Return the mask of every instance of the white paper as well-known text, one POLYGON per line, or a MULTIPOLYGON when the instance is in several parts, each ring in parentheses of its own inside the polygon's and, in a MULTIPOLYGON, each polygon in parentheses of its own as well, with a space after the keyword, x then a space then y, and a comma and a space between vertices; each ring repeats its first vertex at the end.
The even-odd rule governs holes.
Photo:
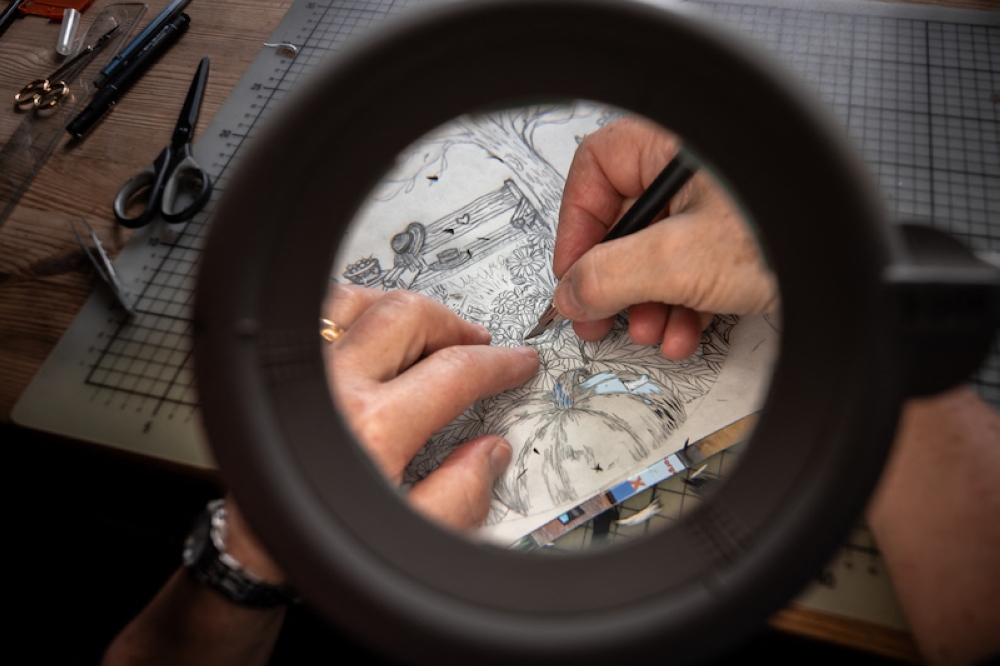
MULTIPOLYGON (((483 434, 502 434, 514 448, 512 463, 496 485, 490 517, 477 535, 485 540, 505 545, 684 446, 760 408, 777 348, 779 334, 764 317, 717 316, 694 357, 676 363, 662 358, 658 346, 640 346, 629 341, 624 314, 607 337, 595 343, 583 343, 566 322, 533 342, 542 360, 539 373, 523 386, 477 404, 431 439, 406 471, 406 483, 420 482, 457 445, 483 434)), ((381 289, 407 288, 438 300, 463 317, 488 327, 496 345, 519 346, 550 302, 556 281, 550 269, 559 207, 570 162, 580 139, 618 117, 617 111, 585 103, 502 110, 488 115, 463 117, 431 133, 405 151, 358 216, 335 261, 333 279, 381 289)))

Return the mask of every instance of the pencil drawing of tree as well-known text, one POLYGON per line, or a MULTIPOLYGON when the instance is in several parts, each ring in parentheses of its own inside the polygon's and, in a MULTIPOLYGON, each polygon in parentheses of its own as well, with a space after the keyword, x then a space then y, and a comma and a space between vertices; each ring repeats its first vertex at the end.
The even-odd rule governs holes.
MULTIPOLYGON (((421 179, 437 180, 448 167, 447 154, 455 145, 473 145, 485 151, 490 159, 498 160, 507 166, 548 227, 549 233, 554 233, 565 179, 537 150, 535 139, 537 130, 545 125, 562 124, 603 111, 588 103, 579 102, 571 104, 543 104, 461 116, 423 137, 400 155, 395 170, 389 179, 384 180, 376 194, 376 199, 385 201, 412 190, 421 179)), ((605 124, 606 117, 598 118, 598 125, 605 124)))

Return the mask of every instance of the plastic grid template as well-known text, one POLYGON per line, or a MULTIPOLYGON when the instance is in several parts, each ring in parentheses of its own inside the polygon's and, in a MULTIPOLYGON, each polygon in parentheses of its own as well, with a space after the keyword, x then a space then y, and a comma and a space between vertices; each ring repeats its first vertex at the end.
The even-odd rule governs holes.
MULTIPOLYGON (((843 122, 875 174, 890 210, 898 219, 923 222, 954 234, 977 252, 1000 253, 1000 100, 1000 28, 775 7, 696 2, 712 14, 762 43, 803 77, 843 122)), ((635 539, 670 525, 701 501, 701 494, 687 481, 696 470, 688 470, 624 502, 603 519, 592 520, 553 542, 554 550, 576 551, 635 539), (662 508, 647 522, 630 526, 617 523, 642 510, 655 500, 662 508)), ((863 558, 869 574, 878 575, 883 567, 867 526, 859 525, 842 547, 849 567, 855 554, 863 558)), ((992 354, 973 381, 982 396, 1000 409, 1000 348, 995 340, 992 354)), ((736 463, 741 446, 710 457, 700 477, 715 480, 727 474, 736 463)))
MULTIPOLYGON (((1000 154, 996 92, 1000 90, 1000 27, 875 15, 882 10, 852 12, 838 6, 772 6, 742 0, 696 3, 777 53, 779 59, 795 68, 829 105, 857 141, 897 217, 928 221, 962 238, 977 251, 1000 252, 1000 154)), ((117 261, 137 302, 139 315, 130 321, 96 293, 15 408, 15 419, 27 425, 134 450, 136 433, 159 439, 159 455, 171 457, 172 440, 200 438, 192 370, 190 313, 194 281, 207 222, 245 145, 303 77, 344 42, 408 3, 404 0, 296 1, 269 41, 297 44, 298 56, 291 58, 265 47, 194 149, 217 183, 212 203, 176 235, 140 230, 117 261), (53 389, 72 409, 50 410, 53 389), (168 421, 192 424, 185 430, 160 429, 168 421)), ((1000 355, 994 353, 976 378, 980 393, 1000 407, 1000 355)))
MULTIPOLYGON (((776 7, 698 2, 714 15, 767 46, 802 75, 845 123, 877 177, 891 209, 899 218, 927 221, 958 236, 976 251, 1000 252, 1000 151, 996 91, 1000 91, 1000 28, 776 7)), ((162 239, 145 266, 137 301, 139 316, 99 335, 100 350, 85 381, 92 386, 155 401, 154 413, 165 404, 194 408, 197 402, 192 383, 189 313, 193 296, 193 275, 199 258, 203 232, 217 196, 224 192, 230 168, 239 162, 239 150, 299 80, 342 43, 406 2, 307 2, 311 15, 296 34, 274 36, 301 46, 296 58, 278 60, 266 83, 259 84, 258 100, 235 129, 222 132, 210 168, 218 186, 212 204, 174 239, 162 239)), ((982 395, 1000 407, 1000 358, 995 352, 975 381, 982 395)))
POLYGON ((296 57, 278 59, 264 82, 254 85, 257 98, 233 129, 222 130, 217 137, 218 150, 211 154, 208 170, 215 181, 215 191, 211 202, 204 212, 188 223, 175 236, 167 233, 147 241, 154 246, 149 261, 142 268, 144 274, 136 301, 137 316, 130 320, 113 317, 107 323, 119 322, 108 334, 98 334, 104 343, 85 380, 87 384, 106 391, 108 401, 117 393, 129 394, 139 409, 150 407, 153 415, 165 409, 170 415, 180 413, 190 419, 197 404, 193 381, 190 313, 194 296, 194 277, 208 220, 218 198, 225 190, 231 169, 239 162, 239 151, 280 103, 295 84, 306 75, 329 53, 351 38, 405 3, 397 1, 307 3, 310 16, 295 34, 284 35, 279 38, 300 47, 296 57))
MULTIPOLYGON (((762 43, 804 78, 846 126, 849 135, 858 144, 896 219, 922 222, 951 233, 976 252, 1000 254, 1000 25, 976 25, 838 12, 698 1, 696 5, 762 43)), ((973 381, 981 396, 1000 409, 1000 346, 994 341, 992 354, 973 381)))

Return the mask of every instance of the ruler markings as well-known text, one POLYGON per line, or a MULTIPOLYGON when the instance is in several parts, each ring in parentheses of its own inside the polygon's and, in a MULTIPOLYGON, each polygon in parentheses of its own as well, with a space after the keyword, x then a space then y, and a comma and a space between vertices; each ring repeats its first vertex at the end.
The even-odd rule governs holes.
MULTIPOLYGON (((228 173, 241 161, 240 153, 246 142, 256 137, 258 125, 269 118, 274 105, 282 101, 304 73, 315 67, 322 59, 314 54, 329 52, 326 44, 343 43, 348 37, 338 34, 335 40, 316 40, 321 30, 338 27, 338 17, 324 18, 337 11, 336 4, 314 6, 321 11, 319 20, 307 19, 304 33, 300 30, 299 36, 304 42, 295 60, 279 59, 279 66, 271 69, 270 84, 251 84, 255 99, 245 106, 244 120, 237 129, 225 131, 223 144, 214 147, 216 151, 212 166, 216 186, 210 206, 194 221, 185 226, 176 240, 156 242, 160 251, 150 256, 159 262, 146 270, 152 272, 141 285, 137 299, 138 318, 167 318, 177 321, 189 321, 189 308, 193 295, 193 274, 200 256, 200 241, 206 228, 205 220, 210 217, 229 179, 228 173), (167 274, 182 274, 187 280, 182 284, 164 285, 162 275, 167 274), (174 261, 188 263, 185 271, 167 268, 174 261)), ((152 322, 142 321, 128 321, 122 313, 122 320, 106 342, 86 380, 88 384, 135 395, 144 395, 157 401, 152 412, 157 414, 165 401, 177 401, 193 405, 197 402, 189 395, 192 389, 190 339, 178 340, 178 348, 185 351, 183 361, 166 365, 172 369, 171 381, 164 386, 157 382, 145 393, 122 386, 121 381, 136 373, 123 372, 115 366, 105 375, 117 381, 95 381, 95 373, 117 357, 106 350, 123 338, 132 339, 152 322), (186 394, 178 398, 175 391, 178 385, 186 389, 186 394)), ((349 8, 346 14, 360 17, 373 12, 349 8)), ((342 25, 352 23, 348 17, 342 25)))

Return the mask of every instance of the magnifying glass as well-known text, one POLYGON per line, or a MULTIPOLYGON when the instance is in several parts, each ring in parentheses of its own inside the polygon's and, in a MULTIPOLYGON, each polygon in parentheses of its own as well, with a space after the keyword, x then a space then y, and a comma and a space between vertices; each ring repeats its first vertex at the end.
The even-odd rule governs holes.
POLYGON ((964 379, 982 359, 992 338, 1000 279, 996 270, 979 262, 949 239, 926 228, 888 226, 861 164, 817 105, 765 58, 739 40, 685 12, 642 2, 489 0, 434 6, 390 25, 331 64, 276 117, 228 188, 206 248, 196 301, 197 373, 207 431, 220 466, 255 528, 300 592, 328 616, 390 655, 416 661, 598 660, 669 653, 676 660, 705 658, 744 636, 788 600, 825 561, 855 520, 879 475, 904 397, 943 389, 964 379), (563 558, 528 556, 474 544, 420 519, 387 487, 330 399, 317 323, 337 251, 365 196, 406 146, 457 115, 511 105, 568 99, 590 100, 631 111, 674 131, 726 186, 752 220, 779 280, 783 312, 780 352, 752 441, 735 472, 699 508, 674 526, 631 545, 563 558), (606 570, 623 573, 597 596, 580 582, 606 570))

